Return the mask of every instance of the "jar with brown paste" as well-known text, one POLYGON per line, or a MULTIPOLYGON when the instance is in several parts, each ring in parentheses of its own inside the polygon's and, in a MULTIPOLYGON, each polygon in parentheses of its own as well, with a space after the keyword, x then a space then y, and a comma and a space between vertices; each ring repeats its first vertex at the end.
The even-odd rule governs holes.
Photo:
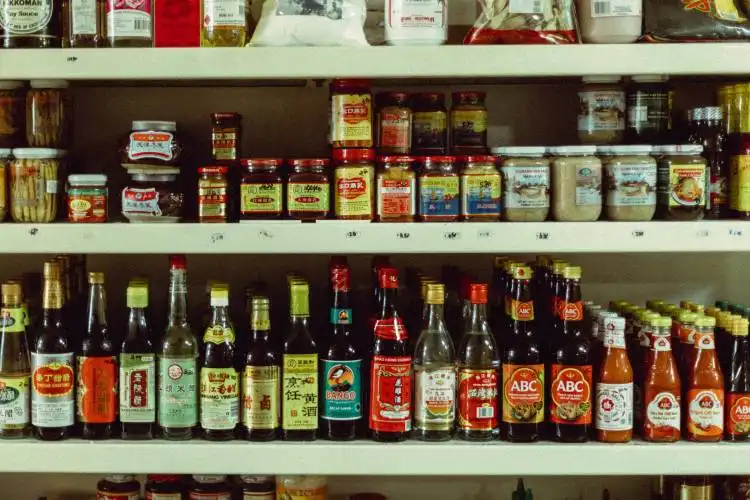
POLYGON ((500 170, 502 178, 504 205, 503 216, 504 220, 515 222, 545 221, 549 212, 550 200, 550 167, 549 160, 544 155, 547 149, 543 147, 513 147, 493 148, 492 153, 500 158, 500 170))
MULTIPOLYGON (((600 149, 595 146, 560 146, 548 148, 548 152, 551 154, 552 216, 556 221, 595 221, 599 219, 602 209, 602 162, 595 154, 600 149)), ((605 154, 609 154, 610 149, 608 147, 605 154)))
POLYGON ((657 169, 657 187, 658 217, 668 220, 699 220, 703 218, 706 206, 707 166, 706 159, 701 156, 703 149, 703 145, 678 145, 659 159, 657 169))
POLYGON ((464 91, 452 93, 452 101, 453 105, 450 113, 451 133, 451 147, 453 154, 473 155, 487 153, 487 110, 485 104, 485 92, 464 91))
POLYGON ((612 155, 604 165, 605 173, 606 197, 605 205, 607 218, 611 220, 626 221, 648 221, 654 217, 656 209, 657 168, 655 159, 649 155, 653 148, 649 145, 631 145, 629 146, 613 146, 611 150, 612 155))

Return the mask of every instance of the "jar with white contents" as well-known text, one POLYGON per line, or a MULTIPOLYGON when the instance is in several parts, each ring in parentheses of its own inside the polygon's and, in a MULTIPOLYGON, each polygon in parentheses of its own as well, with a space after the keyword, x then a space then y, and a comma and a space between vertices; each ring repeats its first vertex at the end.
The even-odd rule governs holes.
POLYGON ((513 147, 493 148, 492 153, 500 158, 500 170, 502 178, 502 185, 504 190, 505 208, 503 215, 504 220, 515 222, 540 222, 546 220, 549 211, 550 199, 550 171, 549 160, 543 156, 547 148, 543 147, 513 147))
POLYGON ((552 217, 558 221, 595 221, 599 219, 602 209, 602 163, 596 155, 597 146, 562 146, 548 148, 548 152, 552 155, 551 165, 552 191, 552 217))
POLYGON ((598 43, 617 44, 634 42, 642 35, 643 0, 582 0, 578 4, 578 13, 581 35, 584 43, 598 43))
POLYGON ((443 45, 447 39, 447 0, 431 1, 409 0, 385 0, 385 42, 390 45, 443 45))
POLYGON ((611 150, 612 155, 605 164, 606 187, 606 215, 608 219, 622 221, 647 221, 653 219, 656 209, 657 167, 655 159, 650 156, 653 147, 649 145, 631 145, 629 146, 613 146, 611 150))

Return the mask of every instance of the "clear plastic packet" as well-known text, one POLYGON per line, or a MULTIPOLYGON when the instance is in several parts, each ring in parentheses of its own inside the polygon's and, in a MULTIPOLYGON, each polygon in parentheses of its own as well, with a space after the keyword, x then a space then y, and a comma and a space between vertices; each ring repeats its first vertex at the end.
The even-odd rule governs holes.
POLYGON ((679 41, 683 42, 750 39, 750 23, 746 16, 747 2, 741 3, 735 0, 644 0, 645 30, 644 40, 653 42, 666 41, 679 41))
POLYGON ((479 0, 481 11, 474 25, 464 38, 464 44, 564 44, 577 43, 577 38, 573 0, 479 0))

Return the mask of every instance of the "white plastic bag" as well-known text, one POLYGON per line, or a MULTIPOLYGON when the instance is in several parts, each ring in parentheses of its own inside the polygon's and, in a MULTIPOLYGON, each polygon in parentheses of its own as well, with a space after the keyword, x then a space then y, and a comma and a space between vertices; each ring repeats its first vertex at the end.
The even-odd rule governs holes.
POLYGON ((368 46, 363 27, 366 15, 366 7, 365 0, 264 0, 261 16, 251 42, 255 46, 368 46))

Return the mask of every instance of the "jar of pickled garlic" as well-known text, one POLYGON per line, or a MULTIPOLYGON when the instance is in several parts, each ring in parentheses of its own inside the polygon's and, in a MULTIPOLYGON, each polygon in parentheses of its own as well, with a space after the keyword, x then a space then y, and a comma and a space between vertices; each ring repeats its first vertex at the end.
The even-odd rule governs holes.
POLYGON ((377 175, 377 220, 381 222, 413 222, 416 214, 416 175, 412 167, 415 158, 408 156, 380 156, 379 161, 379 167, 377 175))
POLYGON ((18 148, 13 150, 14 159, 11 164, 10 179, 10 202, 11 216, 15 222, 25 222, 44 223, 53 221, 57 218, 59 176, 61 175, 60 160, 64 154, 62 150, 43 148, 18 148))

